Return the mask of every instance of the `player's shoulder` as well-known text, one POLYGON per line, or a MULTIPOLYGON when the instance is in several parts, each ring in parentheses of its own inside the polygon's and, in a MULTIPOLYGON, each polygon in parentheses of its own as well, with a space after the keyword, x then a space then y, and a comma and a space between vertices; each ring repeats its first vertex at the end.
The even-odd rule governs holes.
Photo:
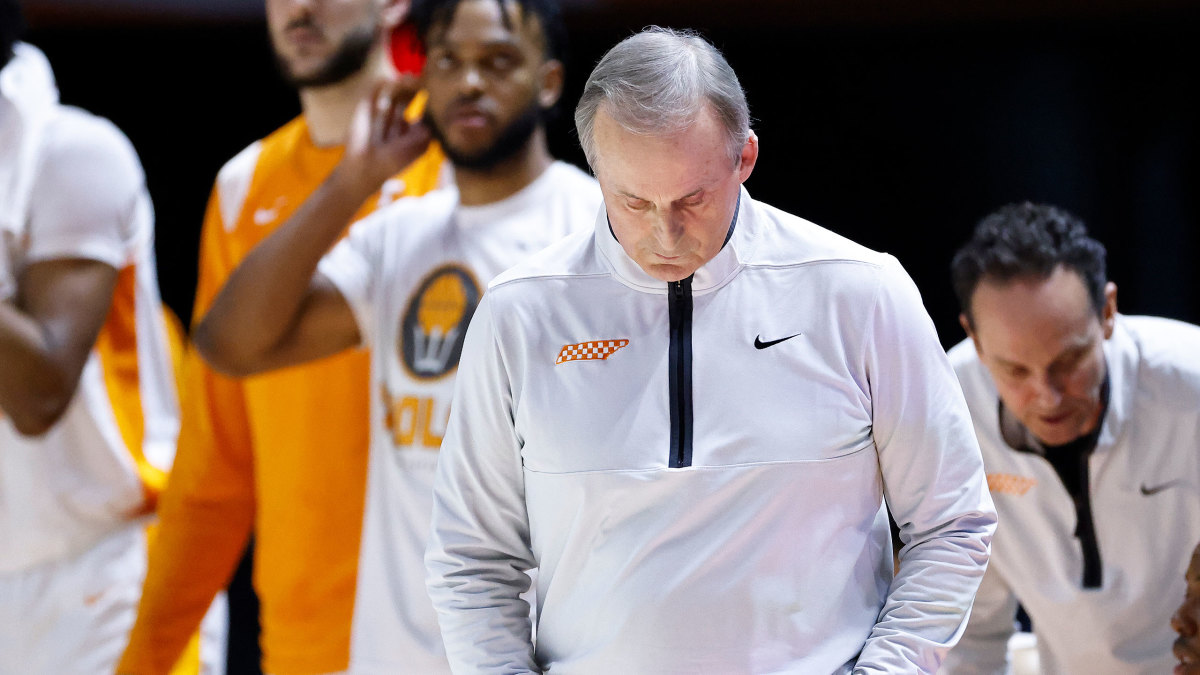
POLYGON ((551 178, 559 185, 566 188, 586 192, 598 191, 599 187, 597 181, 589 174, 569 162, 557 160, 547 170, 551 178))
POLYGON ((1194 402, 1200 395, 1200 326, 1163 317, 1118 315, 1112 341, 1113 349, 1118 350, 1109 358, 1117 360, 1136 354, 1139 389, 1166 405, 1180 401, 1187 401, 1190 407, 1194 407, 1194 402))
POLYGON ((46 122, 40 143, 42 168, 88 167, 90 171, 103 174, 110 178, 115 174, 129 176, 139 182, 143 179, 142 166, 133 145, 127 136, 110 120, 73 106, 58 106, 46 122))
POLYGON ((446 187, 415 196, 405 197, 384 205, 355 222, 351 227, 351 237, 360 240, 384 240, 393 233, 401 239, 411 242, 419 238, 425 233, 439 232, 451 222, 458 202, 458 193, 454 187, 446 187))
POLYGON ((536 286, 536 282, 557 279, 608 275, 607 271, 601 264, 596 254, 594 243, 595 233, 592 228, 577 230, 525 259, 494 278, 489 285, 489 290, 505 287, 522 288, 532 291, 536 286))
POLYGON ((307 126, 303 116, 299 116, 266 136, 249 144, 222 165, 217 174, 215 189, 221 208, 222 219, 227 229, 235 227, 256 176, 269 175, 276 169, 283 168, 294 159, 294 149, 302 142, 307 131, 307 126))
POLYGON ((225 163, 218 172, 217 178, 218 186, 222 191, 231 190, 240 185, 248 185, 256 171, 260 170, 260 162, 273 157, 281 164, 291 160, 293 154, 287 149, 296 146, 307 132, 307 127, 304 119, 301 115, 262 138, 254 141, 245 147, 225 163))

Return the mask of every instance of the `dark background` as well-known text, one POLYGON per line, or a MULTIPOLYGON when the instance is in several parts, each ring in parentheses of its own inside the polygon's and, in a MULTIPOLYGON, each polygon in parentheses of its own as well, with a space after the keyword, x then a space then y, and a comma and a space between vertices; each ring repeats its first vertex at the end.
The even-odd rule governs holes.
MULTIPOLYGON (((949 259, 979 218, 1006 202, 1025 200, 1052 202, 1080 215, 1109 250, 1109 270, 1125 313, 1158 314, 1200 323, 1198 178, 1200 108, 1194 100, 1200 74, 1200 11, 1196 2, 1161 0, 909 0, 767 0, 672 2, 664 0, 566 0, 573 53, 566 101, 569 114, 591 64, 614 42, 649 23, 700 29, 726 53, 748 93, 762 152, 748 188, 754 196, 899 258, 917 282, 945 346, 962 339, 947 271, 949 259)), ((128 134, 142 157, 157 212, 159 272, 164 298, 182 318, 190 315, 197 241, 205 204, 217 169, 244 146, 278 127, 300 111, 295 95, 274 74, 259 3, 215 17, 198 11, 145 13, 93 3, 44 0, 26 5, 32 28, 27 39, 45 50, 58 75, 62 99, 112 119, 128 134)), ((559 156, 584 165, 565 115, 551 130, 552 146, 559 156)), ((232 675, 251 669, 254 636, 236 624, 232 675)), ((254 616, 238 595, 235 622, 254 616)))
MULTIPOLYGON (((567 4, 573 54, 566 102, 569 114, 587 72, 607 47, 648 23, 699 28, 723 50, 746 87, 762 149, 759 166, 746 185, 754 196, 899 258, 917 282, 945 345, 962 338, 947 273, 948 260, 980 216, 1009 201, 1030 200, 1055 203, 1079 214, 1110 250, 1110 276, 1119 285, 1122 310, 1200 321, 1200 273, 1191 261, 1200 248, 1197 171, 1200 112, 1193 95, 1200 81, 1200 10, 1195 3, 1091 3, 978 0, 962 3, 913 0, 901 9, 882 3, 770 1, 672 3, 659 1, 591 3, 567 4)), ((159 274, 165 300, 183 317, 190 315, 198 232, 213 177, 224 161, 299 112, 296 96, 275 75, 261 17, 206 19, 58 10, 44 0, 29 7, 30 40, 45 50, 56 70, 63 99, 110 118, 130 136, 144 163, 158 218, 159 274)), ((551 131, 553 147, 562 156, 583 165, 567 113, 551 131)))

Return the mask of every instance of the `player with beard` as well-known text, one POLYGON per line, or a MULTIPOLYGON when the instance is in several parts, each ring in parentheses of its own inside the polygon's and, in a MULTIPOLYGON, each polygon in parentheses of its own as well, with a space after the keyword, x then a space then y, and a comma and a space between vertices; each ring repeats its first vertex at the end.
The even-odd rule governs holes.
MULTIPOLYGON (((412 19, 429 55, 421 81, 428 99, 423 121, 403 115, 419 84, 413 80, 386 84, 358 106, 343 159, 312 196, 238 266, 195 331, 196 346, 216 368, 238 376, 292 366, 365 346, 371 350, 371 411, 371 453, 349 672, 359 674, 448 673, 437 620, 425 590, 423 556, 430 527, 433 475, 446 423, 464 333, 488 280, 533 252, 570 233, 591 226, 601 200, 596 183, 581 170, 551 158, 542 119, 561 95, 563 31, 558 7, 549 0, 438 0, 413 3, 412 19), (391 204, 357 223, 339 244, 339 236, 362 202, 382 182, 421 156, 432 135, 439 139, 454 167, 454 188, 391 204)), ((330 461, 344 461, 347 453, 328 448, 330 461)), ((336 391, 319 399, 333 404, 336 391)))
MULTIPOLYGON (((153 546, 138 618, 119 671, 138 675, 166 673, 184 648, 210 600, 229 580, 253 531, 255 584, 261 603, 263 666, 275 675, 304 675, 342 671, 348 668, 367 468, 369 360, 363 353, 351 352, 314 364, 243 381, 219 375, 190 353, 185 368, 182 428, 175 473, 162 499, 162 532, 153 546)), ((234 157, 219 172, 203 225, 194 321, 202 317, 235 265, 294 212, 340 162, 354 106, 388 70, 386 38, 407 15, 407 0, 266 0, 269 37, 283 77, 298 90, 303 114, 234 157)), ((437 185, 442 157, 433 147, 403 172, 355 205, 359 217, 398 196, 422 194, 437 185)))

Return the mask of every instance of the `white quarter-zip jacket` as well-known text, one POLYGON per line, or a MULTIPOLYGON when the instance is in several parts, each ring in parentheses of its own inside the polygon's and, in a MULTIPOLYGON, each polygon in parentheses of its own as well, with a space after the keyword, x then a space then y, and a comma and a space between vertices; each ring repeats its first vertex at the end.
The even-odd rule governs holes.
POLYGON ((968 339, 949 352, 970 406, 1001 524, 994 540, 993 555, 963 639, 948 657, 946 673, 1005 673, 1005 643, 1011 634, 1018 600, 1031 617, 1043 672, 1067 675, 1127 675, 1169 673, 1176 662, 1170 650, 1175 637, 1168 620, 1183 597, 1183 576, 1200 535, 1200 327, 1166 319, 1118 315, 1112 337, 1103 344, 1109 380, 1108 406, 1095 447, 1088 461, 1088 504, 1096 539, 1099 587, 1085 587, 1085 543, 1076 535, 1077 517, 1073 501, 1051 464, 1038 452, 1011 447, 1001 434, 998 391, 968 339))
POLYGON ((743 189, 732 235, 719 254, 687 280, 668 285, 645 274, 614 239, 602 209, 593 232, 573 236, 494 280, 468 331, 435 487, 429 582, 452 667, 456 673, 858 673, 933 672, 960 632, 986 562, 995 518, 967 408, 915 287, 896 261, 752 199, 743 189), (518 597, 537 566, 537 642, 533 647, 528 606, 518 597), (895 580, 884 497, 906 543, 895 580))

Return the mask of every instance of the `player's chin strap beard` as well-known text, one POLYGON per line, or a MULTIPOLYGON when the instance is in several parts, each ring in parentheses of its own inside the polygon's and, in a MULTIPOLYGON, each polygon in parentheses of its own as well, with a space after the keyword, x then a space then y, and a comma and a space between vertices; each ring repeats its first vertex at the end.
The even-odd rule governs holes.
POLYGON ((535 98, 515 119, 502 129, 490 145, 482 150, 473 154, 463 153, 450 144, 427 108, 424 114, 424 120, 433 138, 441 147, 455 168, 483 172, 492 170, 515 156, 527 147, 534 133, 542 124, 545 113, 535 98))

